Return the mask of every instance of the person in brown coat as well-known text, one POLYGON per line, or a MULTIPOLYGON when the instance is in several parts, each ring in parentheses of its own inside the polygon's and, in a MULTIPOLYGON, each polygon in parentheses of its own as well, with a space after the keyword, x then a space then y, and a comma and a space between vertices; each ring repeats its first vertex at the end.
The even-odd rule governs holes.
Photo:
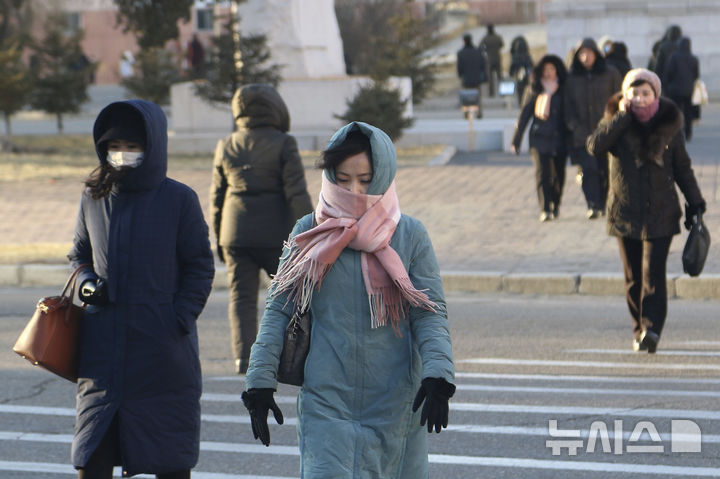
POLYGON ((627 304, 633 321, 633 350, 655 352, 665 321, 667 310, 666 265, 672 237, 680 232, 679 220, 682 214, 675 187, 677 183, 687 202, 685 226, 689 227, 689 219, 705 210, 705 204, 692 169, 682 130, 683 115, 672 101, 660 96, 661 82, 656 74, 646 69, 636 68, 628 72, 622 84, 622 92, 613 96, 608 103, 604 117, 586 143, 589 152, 594 155, 609 153, 610 184, 608 200, 607 230, 609 234, 617 237, 624 271, 627 304))
POLYGON ((257 334, 257 304, 260 268, 270 275, 276 272, 283 245, 296 221, 313 210, 295 137, 288 134, 290 126, 290 117, 283 99, 272 86, 263 84, 249 84, 238 89, 231 102, 232 111, 238 130, 218 142, 214 159, 212 184, 210 194, 210 212, 218 246, 218 257, 227 264, 230 293, 229 312, 232 345, 236 373, 246 373, 251 348, 257 334))

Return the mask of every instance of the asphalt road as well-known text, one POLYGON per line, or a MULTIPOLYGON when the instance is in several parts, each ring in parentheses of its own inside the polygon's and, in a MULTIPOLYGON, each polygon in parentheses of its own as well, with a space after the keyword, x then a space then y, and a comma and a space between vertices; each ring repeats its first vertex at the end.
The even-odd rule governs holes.
MULTIPOLYGON (((453 295, 448 297, 459 390, 451 402, 450 427, 430 440, 431 477, 468 478, 569 478, 704 477, 720 477, 720 336, 716 324, 720 302, 670 300, 668 321, 657 355, 631 353, 630 325, 621 297, 538 297, 503 294, 483 296, 453 295)), ((47 289, 0 289, 0 478, 21 479, 71 476, 75 473, 68 464, 74 417, 74 386, 28 364, 9 350, 39 297, 48 294, 47 289)), ((202 453, 192 477, 202 479, 283 479, 297 477, 299 461, 295 428, 294 387, 281 386, 276 397, 287 421, 284 426, 271 425, 272 446, 267 449, 252 439, 248 417, 238 398, 244 385, 241 377, 230 375, 231 365, 225 314, 227 291, 214 292, 199 322, 204 379, 202 453)))

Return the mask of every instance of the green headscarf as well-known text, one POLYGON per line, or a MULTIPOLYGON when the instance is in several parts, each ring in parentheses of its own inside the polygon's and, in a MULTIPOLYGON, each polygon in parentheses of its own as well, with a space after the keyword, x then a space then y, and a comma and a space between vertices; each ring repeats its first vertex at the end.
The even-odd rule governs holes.
MULTIPOLYGON (((339 130, 333 135, 328 144, 327 149, 334 147, 342 143, 350 132, 359 131, 369 138, 372 152, 372 160, 373 176, 370 184, 368 188, 367 194, 374 195, 379 195, 384 194, 391 184, 394 179, 397 169, 397 158, 395 149, 392 141, 387 134, 378 128, 363 122, 351 122, 339 130)), ((337 183, 334 169, 325 169, 324 172, 327 178, 333 183, 337 183)))

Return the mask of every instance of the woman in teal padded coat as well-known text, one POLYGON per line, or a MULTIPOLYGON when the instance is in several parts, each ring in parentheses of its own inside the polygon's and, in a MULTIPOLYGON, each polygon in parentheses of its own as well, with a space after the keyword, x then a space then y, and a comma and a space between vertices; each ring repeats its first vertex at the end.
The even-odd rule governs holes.
POLYGON ((314 213, 300 219, 292 232, 271 287, 256 343, 252 349, 243 400, 250 413, 254 436, 269 446, 267 416, 270 409, 281 424, 283 415, 273 399, 284 331, 294 308, 309 305, 313 322, 310 350, 305 366, 305 380, 297 399, 298 429, 302 478, 428 478, 427 432, 448 426, 448 401, 454 392, 454 367, 442 284, 433 248, 424 226, 417 220, 401 214, 395 191, 396 154, 390 138, 380 130, 362 122, 352 122, 335 133, 322 157, 323 181, 319 203, 314 213))

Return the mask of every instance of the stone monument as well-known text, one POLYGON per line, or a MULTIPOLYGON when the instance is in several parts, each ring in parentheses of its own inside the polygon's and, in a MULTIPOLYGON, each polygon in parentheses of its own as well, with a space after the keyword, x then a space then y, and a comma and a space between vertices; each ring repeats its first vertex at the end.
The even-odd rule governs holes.
MULTIPOLYGON (((335 116, 345 112, 348 100, 354 96, 361 87, 371 81, 367 76, 346 76, 342 42, 332 0, 249 0, 237 7, 241 22, 240 27, 243 34, 265 34, 272 57, 270 61, 281 66, 282 80, 277 89, 288 106, 291 119, 291 133, 295 135, 301 149, 322 149, 333 132, 343 125, 335 116)), ((173 143, 183 142, 183 148, 201 151, 213 148, 216 140, 228 133, 230 110, 229 105, 219 107, 208 104, 195 95, 192 82, 173 85, 171 92, 173 143)), ((391 85, 401 91, 403 97, 411 100, 411 83, 409 78, 391 78, 391 85)), ((412 102, 408 101, 406 116, 412 116, 412 102)))

